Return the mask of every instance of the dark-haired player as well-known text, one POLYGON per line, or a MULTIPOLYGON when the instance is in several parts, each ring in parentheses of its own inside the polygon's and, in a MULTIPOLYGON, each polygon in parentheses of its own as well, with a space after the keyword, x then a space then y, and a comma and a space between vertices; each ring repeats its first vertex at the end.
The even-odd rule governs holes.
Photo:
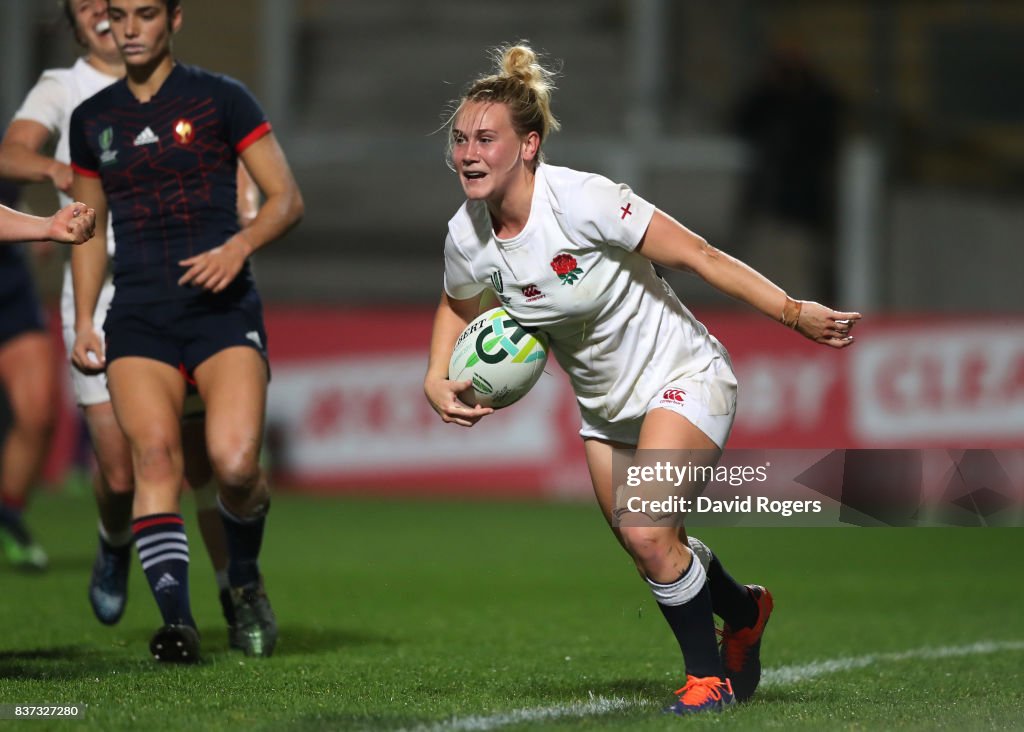
MULTIPOLYGON (((70 29, 85 52, 71 67, 45 70, 20 106, 0 143, 0 176, 21 182, 52 182, 62 203, 70 203, 67 193, 72 183, 68 135, 71 113, 80 103, 124 76, 124 63, 110 32, 106 0, 64 0, 62 7, 70 29), (52 139, 56 142, 52 158, 44 149, 52 139)), ((118 623, 126 607, 128 574, 131 561, 131 511, 134 486, 130 450, 114 416, 105 374, 86 374, 74 369, 70 375, 76 402, 81 407, 99 468, 92 484, 99 513, 97 550, 88 592, 94 614, 104 624, 118 623)), ((202 412, 183 424, 187 476, 196 501, 198 522, 211 559, 228 626, 234 625, 228 589, 226 549, 222 524, 216 505, 216 487, 205 452, 202 412)), ((61 318, 65 345, 69 355, 74 345, 74 303, 70 266, 66 266, 61 296, 61 318)), ((104 284, 94 316, 94 325, 101 330, 114 288, 108 277, 104 284)), ((248 195, 254 189, 241 165, 239 169, 240 215, 253 217, 248 195)), ((108 223, 107 232, 108 253, 113 255, 115 241, 108 223)))
POLYGON ((76 313, 75 366, 85 371, 106 367, 114 411, 131 448, 136 485, 133 531, 142 564, 164 621, 149 646, 160 661, 192 662, 198 659, 199 643, 188 595, 188 545, 178 504, 184 468, 179 427, 187 379, 193 379, 207 408, 206 446, 220 487, 219 502, 229 548, 229 578, 237 623, 234 641, 250 655, 269 656, 276 642, 277 629, 257 563, 270 494, 259 463, 268 376, 261 303, 248 266, 248 255, 282 235, 300 219, 304 205, 286 160, 260 107, 242 85, 228 78, 175 62, 170 39, 182 24, 182 10, 177 0, 108 0, 110 28, 125 63, 127 76, 77 107, 70 130, 74 193, 95 208, 101 225, 110 211, 118 244, 114 267, 115 294, 105 323, 106 343, 94 330, 93 313, 106 265, 105 235, 72 258, 76 313), (239 229, 236 201, 236 167, 240 157, 266 198, 249 227, 239 229))

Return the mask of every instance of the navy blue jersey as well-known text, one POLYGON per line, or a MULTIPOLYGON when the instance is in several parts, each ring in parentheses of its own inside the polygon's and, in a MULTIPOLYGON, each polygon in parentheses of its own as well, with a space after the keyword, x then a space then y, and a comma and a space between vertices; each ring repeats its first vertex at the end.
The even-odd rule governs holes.
MULTIPOLYGON (((80 104, 72 115, 69 135, 72 165, 77 174, 100 178, 113 222, 116 245, 114 261, 115 305, 197 297, 206 292, 198 286, 176 284, 186 270, 178 261, 220 246, 238 231, 236 179, 238 155, 271 130, 259 104, 242 84, 228 77, 178 63, 150 102, 139 103, 123 79, 80 104)), ((248 262, 224 295, 237 295, 253 286, 248 262)))

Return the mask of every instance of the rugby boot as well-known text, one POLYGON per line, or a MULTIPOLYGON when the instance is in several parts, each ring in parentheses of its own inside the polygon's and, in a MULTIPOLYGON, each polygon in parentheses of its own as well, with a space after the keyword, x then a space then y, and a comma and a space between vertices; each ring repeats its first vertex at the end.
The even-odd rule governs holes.
POLYGON ((116 624, 121 618, 126 607, 128 575, 131 562, 131 554, 130 545, 119 548, 110 547, 100 539, 89 585, 89 598, 94 614, 100 622, 106 625, 116 624))
POLYGON ((229 645, 232 649, 244 650, 236 631, 236 617, 230 589, 224 588, 220 590, 218 595, 222 610, 223 616, 227 624, 229 645))
POLYGON ((49 565, 48 557, 45 551, 32 537, 22 520, 0 522, 0 542, 9 562, 17 569, 29 572, 43 572, 47 570, 49 565))
POLYGON ((686 684, 674 692, 678 698, 670 707, 666 708, 663 712, 682 716, 704 712, 720 712, 724 709, 735 704, 735 697, 729 680, 718 677, 696 677, 688 674, 686 684))
POLYGON ((157 630, 150 642, 150 650, 155 660, 164 663, 172 663, 191 664, 198 663, 200 659, 200 645, 198 631, 190 625, 179 625, 173 624, 164 626, 157 630))
POLYGON ((760 650, 763 633, 774 607, 773 599, 769 591, 758 585, 746 585, 748 590, 756 602, 758 610, 757 619, 753 627, 733 629, 727 624, 723 626, 720 650, 722 663, 726 674, 731 682, 737 701, 744 702, 752 697, 759 683, 761 675, 760 650))
POLYGON ((268 657, 272 655, 277 640, 278 632, 277 622, 264 588, 262 578, 258 581, 245 586, 231 589, 231 597, 235 613, 235 623, 230 639, 231 647, 244 651, 247 656, 268 657))

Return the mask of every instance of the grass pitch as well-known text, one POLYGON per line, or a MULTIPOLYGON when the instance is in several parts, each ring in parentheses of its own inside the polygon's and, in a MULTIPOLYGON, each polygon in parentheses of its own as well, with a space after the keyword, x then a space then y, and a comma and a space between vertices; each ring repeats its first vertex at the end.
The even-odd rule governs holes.
POLYGON ((1015 529, 707 529, 699 533, 740 581, 766 584, 776 597, 776 610, 764 640, 765 681, 754 702, 718 715, 683 720, 658 714, 684 679, 678 649, 646 588, 592 506, 315 499, 278 494, 269 521, 262 568, 282 630, 276 656, 252 661, 228 649, 212 576, 190 508, 186 510, 192 547, 191 594, 203 641, 204 663, 197 667, 162 667, 148 659, 147 642, 160 620, 138 564, 133 567, 128 611, 118 627, 105 628, 93 619, 85 593, 94 549, 95 512, 87 498, 39 497, 30 521, 52 557, 53 568, 43 576, 23 576, 0 565, 0 704, 86 703, 84 721, 32 721, 32 729, 419 729, 423 730, 564 729, 1016 729, 1024 727, 1024 532, 1015 529))

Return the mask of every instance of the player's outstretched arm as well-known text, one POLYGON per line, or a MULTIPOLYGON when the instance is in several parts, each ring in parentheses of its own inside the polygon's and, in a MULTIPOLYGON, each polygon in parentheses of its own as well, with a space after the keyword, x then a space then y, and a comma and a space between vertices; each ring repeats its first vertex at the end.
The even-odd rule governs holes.
POLYGON ((81 244, 93 236, 95 221, 95 212, 86 205, 76 202, 60 210, 51 217, 38 217, 16 211, 5 206, 0 206, 0 242, 35 241, 51 240, 60 243, 81 244))
POLYGON ((655 214, 637 251, 658 264, 675 269, 692 271, 720 291, 752 306, 764 314, 792 328, 811 340, 835 348, 847 347, 853 343, 852 328, 862 316, 855 312, 839 312, 815 302, 794 300, 770 280, 739 260, 713 247, 704 239, 659 210, 655 214))
POLYGON ((424 382, 424 391, 428 401, 444 422, 470 427, 495 410, 479 406, 470 407, 460 400, 458 395, 472 386, 472 380, 453 382, 448 379, 448 365, 457 337, 479 313, 481 296, 463 300, 456 300, 443 293, 436 313, 432 333, 428 366, 424 382))
POLYGON ((254 252, 283 235, 299 221, 304 213, 304 202, 287 160, 274 136, 271 132, 246 148, 241 157, 244 166, 266 198, 251 223, 219 247, 179 262, 186 270, 179 280, 179 285, 195 285, 214 292, 220 292, 230 284, 241 270, 247 258, 254 252))

